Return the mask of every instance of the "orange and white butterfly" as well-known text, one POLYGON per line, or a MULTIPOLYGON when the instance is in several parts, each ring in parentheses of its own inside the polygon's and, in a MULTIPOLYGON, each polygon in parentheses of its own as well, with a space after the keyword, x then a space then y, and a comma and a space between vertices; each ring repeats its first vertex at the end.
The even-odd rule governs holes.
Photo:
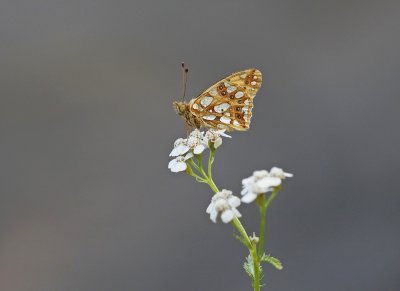
MULTIPOLYGON (((183 101, 179 102, 178 101, 172 102, 177 113, 182 116, 188 126, 198 128, 203 127, 208 127, 218 129, 244 131, 249 129, 252 113, 253 103, 253 99, 260 88, 262 83, 262 75, 260 71, 256 69, 248 69, 236 72, 221 80, 210 87, 197 97, 193 99, 188 103, 183 101)), ((184 71, 187 73, 187 69, 184 71)))

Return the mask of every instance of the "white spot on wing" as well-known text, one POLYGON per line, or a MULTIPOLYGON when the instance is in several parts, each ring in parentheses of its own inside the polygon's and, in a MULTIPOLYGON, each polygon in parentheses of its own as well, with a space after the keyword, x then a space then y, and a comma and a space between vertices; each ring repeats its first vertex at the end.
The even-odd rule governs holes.
POLYGON ((246 74, 242 74, 241 76, 240 74, 240 78, 245 79, 246 78, 246 74))
POLYGON ((218 124, 217 127, 221 129, 227 129, 227 126, 226 126, 222 124, 218 124))
POLYGON ((240 123, 236 120, 234 120, 233 123, 233 125, 238 126, 240 126, 240 123))
POLYGON ((236 98, 240 98, 244 96, 244 93, 240 91, 236 93, 235 96, 236 98))
POLYGON ((198 104, 194 103, 192 107, 193 109, 198 110, 199 108, 198 104))
POLYGON ((208 120, 213 120, 217 117, 215 115, 209 114, 211 115, 206 115, 202 117, 203 119, 208 120))
POLYGON ((207 96, 205 96, 205 98, 204 96, 200 102, 203 107, 207 107, 210 103, 211 105, 211 103, 213 99, 213 97, 207 96))
POLYGON ((230 106, 228 103, 224 103, 214 106, 214 110, 219 113, 222 113, 226 111, 230 106))
POLYGON ((211 96, 216 96, 217 94, 217 89, 216 88, 212 88, 209 93, 210 93, 211 96))
POLYGON ((254 81, 252 81, 251 84, 253 86, 255 86, 257 83, 254 81))
POLYGON ((230 124, 231 119, 227 117, 223 116, 220 118, 220 120, 221 122, 226 124, 230 124))
POLYGON ((234 86, 230 86, 227 88, 227 92, 229 93, 234 92, 237 88, 234 86))

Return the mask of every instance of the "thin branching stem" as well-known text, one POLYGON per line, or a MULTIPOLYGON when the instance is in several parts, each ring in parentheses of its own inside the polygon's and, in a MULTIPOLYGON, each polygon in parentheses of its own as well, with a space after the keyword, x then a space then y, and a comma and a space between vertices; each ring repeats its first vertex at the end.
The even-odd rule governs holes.
MULTIPOLYGON (((238 218, 236 216, 231 223, 236 229, 239 233, 241 238, 239 240, 248 248, 250 255, 252 259, 254 272, 254 280, 253 285, 254 291, 260 291, 261 286, 260 282, 261 278, 260 269, 261 271, 259 258, 257 254, 257 244, 252 242, 249 237, 245 229, 238 218)), ((188 161, 189 165, 194 167, 201 175, 200 177, 192 171, 187 171, 189 175, 195 177, 197 181, 203 182, 208 184, 214 193, 219 192, 218 188, 215 184, 212 177, 212 165, 214 160, 215 150, 214 145, 210 146, 210 153, 208 161, 207 170, 207 174, 203 167, 202 159, 202 155, 195 155, 197 163, 191 159, 188 161)))
POLYGON ((202 157, 201 155, 196 155, 196 158, 198 162, 198 169, 199 171, 202 175, 207 184, 208 184, 214 193, 215 193, 219 192, 218 188, 215 184, 211 176, 210 176, 205 172, 203 168, 202 157))

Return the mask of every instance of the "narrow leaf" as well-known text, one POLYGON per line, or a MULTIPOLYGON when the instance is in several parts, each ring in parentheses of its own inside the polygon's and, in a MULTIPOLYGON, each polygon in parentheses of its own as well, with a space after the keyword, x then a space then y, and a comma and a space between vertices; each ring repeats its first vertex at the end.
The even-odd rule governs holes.
POLYGON ((274 266, 276 269, 281 270, 283 269, 283 266, 279 259, 271 256, 269 255, 263 254, 263 255, 260 259, 261 262, 267 262, 274 266))

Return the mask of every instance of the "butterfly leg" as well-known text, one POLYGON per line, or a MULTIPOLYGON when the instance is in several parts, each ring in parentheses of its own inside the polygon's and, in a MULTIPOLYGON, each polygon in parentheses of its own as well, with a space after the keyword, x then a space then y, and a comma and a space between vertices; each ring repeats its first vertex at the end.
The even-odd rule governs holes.
POLYGON ((193 129, 193 127, 189 125, 189 124, 185 122, 185 128, 188 136, 193 129))

